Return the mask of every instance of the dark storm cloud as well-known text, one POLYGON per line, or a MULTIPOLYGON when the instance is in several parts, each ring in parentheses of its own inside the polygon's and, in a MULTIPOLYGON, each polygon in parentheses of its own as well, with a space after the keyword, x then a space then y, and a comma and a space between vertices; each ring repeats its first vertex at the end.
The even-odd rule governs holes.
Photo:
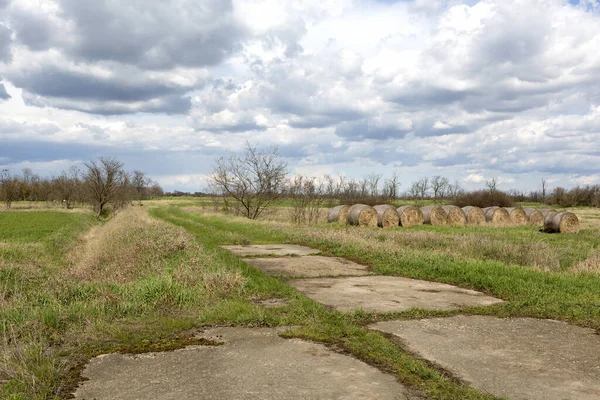
POLYGON ((234 52, 246 34, 245 30, 237 24, 233 17, 231 1, 219 0, 178 0, 169 2, 158 0, 133 0, 125 2, 117 2, 102 0, 60 0, 61 9, 55 21, 51 21, 42 15, 20 9, 12 9, 10 15, 11 24, 16 29, 18 40, 33 50, 40 50, 54 47, 71 56, 86 62, 105 61, 114 61, 149 69, 168 69, 178 66, 200 66, 215 65, 234 52), (65 41, 63 28, 67 23, 70 27, 69 32, 71 37, 65 41))
POLYGON ((48 49, 52 45, 55 33, 50 21, 42 14, 35 14, 19 9, 12 8, 9 16, 11 25, 16 33, 17 41, 25 45, 31 49, 37 51, 48 49))
POLYGON ((174 94, 181 94, 192 88, 170 85, 156 81, 116 79, 108 77, 102 77, 75 71, 66 71, 54 66, 47 66, 40 69, 25 71, 18 75, 10 77, 14 84, 40 96, 48 97, 65 98, 76 100, 92 100, 134 102, 154 99, 174 94))
POLYGON ((25 90, 23 97, 27 104, 41 107, 48 106, 75 110, 104 115, 140 112, 161 112, 171 114, 184 114, 188 112, 191 106, 189 97, 184 97, 184 93, 191 90, 194 86, 180 86, 155 80, 121 77, 114 78, 97 76, 80 72, 64 70, 54 66, 47 66, 40 69, 19 72, 8 76, 15 85, 25 90))
POLYGON ((0 100, 6 100, 11 98, 11 97, 6 90, 6 89, 3 83, 1 81, 0 84, 0 100))
POLYGON ((53 11, 26 8, 21 4, 13 4, 6 9, 7 25, 0 25, 0 61, 10 60, 11 31, 5 26, 11 26, 19 43, 36 52, 52 49, 59 57, 52 56, 52 63, 41 62, 42 67, 35 68, 35 64, 6 68, 5 77, 17 87, 24 89, 24 95, 30 105, 55 107, 105 115, 141 112, 152 113, 185 114, 191 109, 190 99, 184 93, 203 87, 198 81, 199 68, 217 65, 240 48, 242 42, 250 33, 234 18, 231 0, 176 0, 168 2, 160 0, 135 0, 124 2, 100 0, 57 0, 58 8, 53 11), (196 68, 185 75, 188 83, 170 83, 168 77, 179 75, 175 68, 196 68), (108 75, 96 72, 95 66, 112 73, 108 75), (162 77, 157 78, 154 72, 159 70, 162 77), (86 71, 78 67, 90 67, 86 71))

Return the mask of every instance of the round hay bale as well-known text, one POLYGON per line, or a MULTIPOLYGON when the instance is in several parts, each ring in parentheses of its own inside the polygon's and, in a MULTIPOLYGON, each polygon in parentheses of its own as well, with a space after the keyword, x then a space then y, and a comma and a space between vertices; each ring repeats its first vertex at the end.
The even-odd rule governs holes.
POLYGON ((367 205, 361 204, 355 204, 349 208, 347 216, 347 223, 351 225, 358 226, 367 226, 378 227, 378 214, 376 210, 372 207, 367 205))
POLYGON ((551 214, 549 213, 546 217, 544 221, 544 230, 547 232, 575 233, 579 231, 580 229, 579 221, 576 215, 570 212, 558 212, 560 213, 551 214))
POLYGON ((424 207, 419 208, 423 214, 424 218, 424 224, 437 225, 446 225, 448 222, 446 213, 442 207, 436 206, 428 206, 424 207))
POLYGON ((400 226, 407 227, 415 225, 422 225, 424 222, 424 218, 423 214, 420 209, 412 206, 402 206, 397 209, 400 219, 400 226))
POLYGON ((486 221, 495 225, 505 225, 509 223, 510 219, 509 213, 503 208, 497 207, 488 207, 483 209, 486 216, 486 221))
POLYGON ((525 208, 524 210, 526 214, 528 219, 529 225, 536 226, 543 226, 544 224, 544 217, 541 211, 533 208, 525 208))
POLYGON ((395 206, 385 204, 387 205, 375 205, 373 208, 377 211, 378 215, 378 226, 384 228, 393 228, 399 226, 400 220, 397 210, 395 206))
POLYGON ((541 209, 540 211, 545 219, 549 214, 557 214, 558 212, 557 210, 551 209, 541 209))
POLYGON ((508 213, 510 218, 510 222, 515 225, 526 225, 528 221, 527 216, 524 210, 520 207, 508 207, 510 208, 505 208, 508 213))
POLYGON ((485 224, 486 220, 486 216, 482 209, 478 207, 474 206, 467 206, 462 208, 463 212, 464 212, 467 219, 467 223, 473 225, 481 225, 485 224))
POLYGON ((466 225, 467 220, 465 215, 462 209, 456 206, 451 205, 447 205, 442 207, 445 212, 447 216, 447 220, 449 225, 462 226, 466 225))
POLYGON ((337 222, 341 222, 346 223, 347 215, 350 206, 346 205, 341 205, 335 207, 331 209, 328 215, 327 221, 330 223, 337 222))

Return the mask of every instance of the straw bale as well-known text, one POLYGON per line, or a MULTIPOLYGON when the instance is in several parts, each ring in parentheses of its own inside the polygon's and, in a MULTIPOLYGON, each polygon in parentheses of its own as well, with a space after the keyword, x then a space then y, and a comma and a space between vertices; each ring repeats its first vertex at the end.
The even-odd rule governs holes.
POLYGON ((400 222, 400 218, 397 211, 396 207, 388 204, 382 205, 375 205, 373 208, 377 211, 378 215, 378 226, 385 228, 391 228, 398 227, 400 222))
POLYGON ((419 208, 423 214, 424 218, 424 224, 437 225, 446 225, 448 222, 446 213, 442 207, 436 206, 428 206, 424 207, 419 208))
POLYGON ((378 227, 378 214, 376 210, 372 207, 367 205, 361 204, 355 204, 349 208, 347 216, 347 223, 351 225, 358 226, 367 226, 378 227))
POLYGON ((508 207, 510 208, 505 208, 506 210, 509 214, 511 224, 518 225, 526 225, 528 221, 527 216, 524 210, 520 207, 508 207))
POLYGON ((467 220, 465 215, 462 209, 456 206, 451 205, 447 205, 442 207, 445 212, 447 216, 448 223, 449 225, 460 226, 466 225, 467 220))
POLYGON ((484 211, 480 207, 472 206, 467 206, 462 208, 463 212, 464 212, 467 219, 467 223, 471 225, 483 225, 486 221, 486 217, 484 211))
POLYGON ((570 212, 560 212, 555 214, 548 214, 544 221, 544 230, 548 232, 575 233, 579 231, 580 229, 579 221, 576 215, 570 212))
POLYGON ((544 217, 541 211, 537 209, 533 208, 525 208, 524 210, 526 214, 528 219, 529 225, 536 226, 543 226, 544 224, 544 217))
POLYGON ((415 225, 422 225, 424 222, 424 218, 423 214, 419 208, 411 206, 403 206, 396 209, 400 217, 400 226, 407 227, 415 225))
POLYGON ((347 215, 350 206, 346 205, 342 205, 332 208, 330 211, 327 219, 329 223, 337 222, 341 222, 346 223, 347 215))
POLYGON ((510 219, 509 213, 503 208, 497 207, 488 207, 483 209, 486 216, 486 221, 495 225, 505 225, 509 223, 510 219))

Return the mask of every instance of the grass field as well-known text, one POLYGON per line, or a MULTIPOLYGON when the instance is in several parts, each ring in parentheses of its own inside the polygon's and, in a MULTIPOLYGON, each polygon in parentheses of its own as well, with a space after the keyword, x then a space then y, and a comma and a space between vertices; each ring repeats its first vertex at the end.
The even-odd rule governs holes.
POLYGON ((415 310, 399 313, 377 314, 364 312, 342 313, 331 311, 274 278, 251 267, 218 245, 224 244, 269 243, 287 242, 312 246, 326 254, 346 257, 371 266, 377 273, 420 278, 476 289, 507 301, 496 306, 463 310, 460 313, 553 318, 600 330, 600 219, 598 210, 580 209, 585 229, 581 233, 548 235, 528 227, 421 227, 391 230, 349 228, 336 224, 301 227, 286 222, 285 211, 277 211, 259 222, 210 212, 191 199, 173 199, 163 202, 157 200, 123 211, 107 222, 98 222, 91 214, 38 211, 0 212, 0 315, 3 331, 0 397, 12 399, 44 399, 65 398, 78 381, 79 373, 86 360, 98 354, 117 351, 140 352, 172 349, 192 343, 192 333, 203 326, 218 324, 262 326, 293 325, 297 327, 285 335, 327 343, 396 375, 405 384, 419 388, 432 399, 491 399, 408 354, 380 334, 364 328, 369 322, 395 318, 404 319, 457 314, 450 312, 415 310), (275 308, 262 308, 256 302, 273 298, 287 299, 288 305, 275 308))

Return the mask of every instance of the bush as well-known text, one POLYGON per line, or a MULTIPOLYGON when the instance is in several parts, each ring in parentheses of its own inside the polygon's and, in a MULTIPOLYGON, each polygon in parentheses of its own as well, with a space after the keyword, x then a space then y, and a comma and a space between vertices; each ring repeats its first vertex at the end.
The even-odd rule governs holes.
POLYGON ((476 206, 482 208, 494 206, 505 207, 514 207, 514 202, 512 199, 507 193, 500 191, 479 190, 458 195, 454 199, 452 203, 453 204, 459 207, 472 206, 476 206))
POLYGON ((558 205, 562 207, 574 207, 579 206, 600 207, 600 185, 591 185, 593 186, 580 187, 578 186, 568 190, 561 187, 556 187, 548 199, 548 204, 558 205))

